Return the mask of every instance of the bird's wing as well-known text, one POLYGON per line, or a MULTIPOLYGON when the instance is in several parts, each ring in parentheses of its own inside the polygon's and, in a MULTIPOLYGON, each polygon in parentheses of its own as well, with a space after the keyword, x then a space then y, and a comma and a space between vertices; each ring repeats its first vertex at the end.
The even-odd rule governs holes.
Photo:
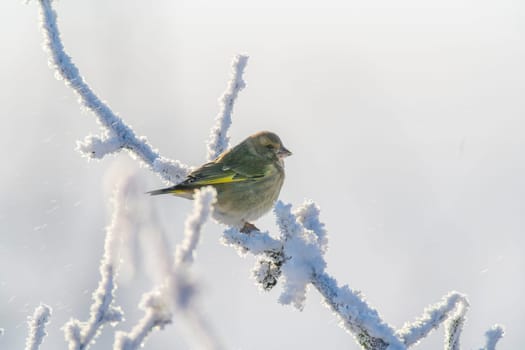
POLYGON ((224 172, 233 171, 237 177, 243 177, 247 180, 254 180, 271 174, 275 172, 275 168, 270 160, 258 155, 254 154, 248 150, 245 144, 240 144, 228 151, 227 151, 216 159, 213 163, 221 166, 224 172))
POLYGON ((211 162, 207 163, 191 172, 184 181, 174 186, 153 191, 147 192, 152 195, 165 194, 169 193, 190 198, 194 190, 204 186, 239 182, 256 181, 272 173, 276 170, 268 164, 260 161, 260 159, 249 159, 252 157, 246 157, 241 160, 236 157, 223 157, 211 162))
POLYGON ((186 180, 179 185, 185 186, 200 187, 202 186, 238 182, 253 181, 266 175, 265 171, 258 171, 252 168, 246 169, 246 167, 240 166, 237 164, 233 165, 229 165, 222 162, 210 162, 195 170, 190 174, 186 180))

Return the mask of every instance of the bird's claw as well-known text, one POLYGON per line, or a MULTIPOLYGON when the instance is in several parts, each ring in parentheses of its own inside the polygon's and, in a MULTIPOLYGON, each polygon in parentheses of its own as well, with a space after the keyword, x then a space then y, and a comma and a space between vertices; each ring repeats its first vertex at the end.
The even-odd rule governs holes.
POLYGON ((260 231, 256 226, 248 222, 245 222, 243 227, 241 228, 240 232, 247 234, 251 233, 253 231, 260 231))

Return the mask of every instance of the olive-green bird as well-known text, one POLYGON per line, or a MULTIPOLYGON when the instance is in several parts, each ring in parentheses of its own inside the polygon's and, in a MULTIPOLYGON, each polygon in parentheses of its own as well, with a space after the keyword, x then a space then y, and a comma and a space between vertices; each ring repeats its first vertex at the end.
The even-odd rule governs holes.
POLYGON ((221 154, 214 160, 203 165, 190 173, 184 181, 174 186, 149 192, 151 195, 168 194, 191 199, 195 190, 205 186, 213 186, 217 192, 217 202, 214 207, 214 218, 227 225, 239 228, 243 232, 249 232, 257 228, 249 222, 255 220, 270 210, 278 197, 285 178, 283 158, 292 154, 282 143, 277 134, 267 131, 263 131, 250 136, 239 144, 221 154))

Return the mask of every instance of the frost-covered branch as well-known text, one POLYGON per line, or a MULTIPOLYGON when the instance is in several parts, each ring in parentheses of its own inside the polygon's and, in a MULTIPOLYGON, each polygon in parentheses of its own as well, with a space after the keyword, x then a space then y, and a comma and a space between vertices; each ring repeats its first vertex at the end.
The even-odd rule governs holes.
POLYGON ((392 328, 381 319, 379 313, 368 305, 363 296, 359 291, 353 291, 347 286, 339 287, 336 280, 325 273, 313 276, 312 283, 323 297, 325 305, 330 308, 339 319, 342 327, 353 335, 358 343, 365 349, 405 349, 399 339, 394 336, 392 328))
POLYGON ((202 225, 207 221, 211 214, 212 206, 216 199, 216 192, 211 186, 203 189, 195 196, 194 211, 188 218, 185 224, 185 233, 183 241, 177 246, 175 254, 175 265, 186 264, 191 264, 194 259, 195 250, 199 241, 202 225))
POLYGON ((143 317, 133 328, 129 333, 117 332, 114 346, 114 350, 127 350, 138 349, 144 342, 149 334, 156 329, 160 329, 173 322, 173 314, 178 310, 191 321, 199 332, 199 338, 205 340, 210 345, 206 348, 220 349, 219 341, 213 336, 213 332, 200 312, 193 304, 197 289, 195 284, 189 277, 188 268, 193 261, 195 249, 198 243, 203 225, 211 215, 212 205, 216 199, 215 189, 208 187, 195 192, 195 200, 192 214, 188 216, 185 225, 185 236, 182 242, 176 247, 174 263, 169 263, 170 257, 166 256, 160 257, 167 269, 164 283, 156 287, 150 292, 143 295, 142 300, 139 307, 146 312, 143 317))
POLYGON ((498 325, 494 325, 492 328, 485 333, 486 340, 485 347, 480 350, 495 350, 498 342, 504 335, 504 329, 502 326, 498 325))
POLYGON ((118 331, 115 337, 114 350, 132 350, 140 348, 149 334, 156 329, 163 329, 163 327, 172 322, 172 314, 166 302, 164 296, 158 291, 157 290, 144 294, 138 308, 145 311, 145 315, 143 317, 133 328, 130 332, 126 333, 127 332, 118 331))
MULTIPOLYGON (((323 255, 327 246, 327 233, 324 225, 319 219, 319 208, 309 200, 292 213, 290 205, 286 205, 279 201, 276 205, 274 211, 280 232, 280 238, 272 238, 268 232, 251 231, 248 235, 231 228, 224 232, 222 240, 224 244, 236 247, 243 257, 248 251, 259 258, 258 264, 254 270, 256 279, 264 289, 271 289, 281 276, 283 281, 283 291, 278 300, 283 304, 290 304, 301 310, 304 306, 306 289, 311 283, 322 296, 325 304, 339 318, 341 326, 355 337, 357 342, 365 349, 406 349, 423 339, 433 330, 445 323, 446 333, 445 350, 459 350, 460 336, 469 304, 465 296, 456 292, 451 292, 440 302, 427 308, 421 317, 414 322, 405 324, 402 329, 396 331, 382 319, 379 313, 368 304, 360 292, 354 291, 347 286, 340 287, 335 279, 325 271, 326 265, 323 255)), ((496 339, 498 333, 494 332, 490 339, 496 339)))
POLYGON ((78 150, 83 154, 91 158, 99 159, 108 154, 117 152, 123 149, 127 149, 133 155, 137 157, 151 169, 166 180, 173 183, 180 182, 189 171, 189 167, 178 161, 173 161, 163 158, 147 141, 145 137, 138 137, 132 129, 118 116, 112 111, 108 105, 97 96, 84 79, 70 57, 64 49, 57 24, 57 15, 51 5, 51 0, 39 0, 41 25, 45 38, 45 46, 50 56, 50 63, 56 72, 56 76, 61 79, 78 94, 80 103, 95 114, 102 128, 102 136, 89 135, 83 142, 78 142, 78 150))
POLYGON ((465 316, 468 310, 469 306, 467 299, 463 296, 459 295, 456 307, 456 311, 454 315, 451 316, 450 315, 445 324, 445 339, 444 350, 460 350, 460 337, 466 320, 465 316))
POLYGON ((121 180, 114 190, 111 200, 113 207, 112 219, 110 224, 106 229, 106 236, 104 246, 104 251, 100 266, 100 272, 101 278, 98 287, 92 294, 93 303, 90 308, 90 317, 85 323, 75 319, 70 320, 64 327, 65 337, 70 350, 76 350, 87 349, 99 334, 106 323, 113 325, 123 320, 123 312, 121 308, 113 305, 116 288, 116 276, 119 268, 120 258, 120 248, 123 235, 137 225, 137 220, 141 215, 131 206, 126 205, 127 199, 134 200, 133 196, 138 193, 135 177, 129 175, 121 180))
POLYGON ((26 342, 25 350, 38 350, 44 339, 47 334, 45 328, 48 322, 51 315, 52 311, 50 307, 44 304, 40 304, 35 310, 33 316, 29 318, 28 323, 29 329, 29 333, 26 342))
POLYGON ((313 202, 308 201, 293 213, 290 206, 279 201, 276 205, 274 211, 280 232, 280 239, 271 238, 267 233, 251 232, 244 238, 232 229, 226 230, 223 237, 223 242, 230 245, 236 245, 243 254, 248 251, 260 258, 254 273, 265 290, 274 287, 266 282, 283 276, 283 291, 278 300, 283 304, 291 304, 301 310, 304 306, 306 295, 306 288, 311 284, 318 290, 323 297, 325 303, 339 318, 342 326, 356 337, 359 343, 368 349, 385 349, 390 345, 392 349, 398 348, 402 350, 403 344, 394 334, 393 329, 381 320, 377 311, 368 306, 359 292, 355 292, 346 286, 339 287, 336 281, 325 272, 326 263, 322 255, 327 245, 325 227, 318 219, 319 209, 313 202))
POLYGON ((175 303, 175 308, 184 314, 187 321, 191 323, 198 336, 197 337, 206 349, 215 350, 220 350, 223 348, 219 339, 216 335, 200 308, 195 305, 195 301, 197 293, 197 286, 189 277, 189 269, 194 260, 195 253, 201 234, 203 226, 211 216, 213 211, 213 205, 216 201, 217 191, 212 187, 205 187, 196 192, 194 198, 195 201, 192 212, 188 217, 185 223, 185 236, 183 240, 175 249, 175 259, 172 272, 168 279, 169 290, 175 303))
POLYGON ((111 264, 101 264, 100 269, 102 278, 97 289, 93 294, 93 303, 90 308, 90 315, 87 322, 81 322, 76 319, 72 319, 65 324, 63 329, 65 337, 69 350, 77 350, 88 349, 90 345, 100 333, 104 325, 108 323, 114 326, 123 319, 123 312, 120 307, 116 307, 112 306, 114 297, 114 292, 116 288, 114 266, 111 264))
POLYGON ((243 55, 236 55, 232 64, 232 77, 227 86, 226 90, 219 100, 220 110, 216 117, 215 124, 212 128, 210 133, 210 137, 207 145, 208 151, 207 159, 210 161, 214 159, 224 151, 229 148, 229 138, 228 131, 232 123, 232 115, 234 104, 239 92, 246 86, 242 76, 249 56, 243 55))
MULTIPOLYGON (((416 343, 421 339, 427 336, 432 330, 436 329, 439 325, 450 317, 450 314, 454 309, 459 308, 458 315, 462 320, 469 304, 465 296, 456 292, 451 292, 438 303, 425 309, 423 315, 415 321, 411 323, 407 323, 396 333, 408 347, 416 343)), ((449 329, 449 333, 446 337, 456 334, 449 329)), ((463 324, 463 320, 459 323, 463 324)))

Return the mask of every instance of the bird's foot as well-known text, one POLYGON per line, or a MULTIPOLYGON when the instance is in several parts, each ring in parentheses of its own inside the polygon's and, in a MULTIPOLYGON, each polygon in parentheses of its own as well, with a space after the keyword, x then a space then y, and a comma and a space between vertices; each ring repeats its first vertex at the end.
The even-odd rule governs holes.
POLYGON ((248 222, 245 222, 243 227, 241 228, 240 232, 245 233, 247 234, 252 232, 253 231, 260 231, 256 226, 248 222))

